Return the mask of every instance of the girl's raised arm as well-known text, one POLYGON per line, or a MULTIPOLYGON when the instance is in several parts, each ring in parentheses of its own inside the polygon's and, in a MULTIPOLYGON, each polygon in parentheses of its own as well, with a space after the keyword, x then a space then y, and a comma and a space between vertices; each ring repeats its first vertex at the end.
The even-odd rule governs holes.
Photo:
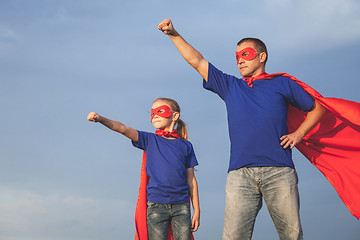
POLYGON ((138 131, 121 123, 122 122, 115 121, 102 116, 94 112, 90 112, 92 113, 89 113, 87 119, 90 121, 95 122, 99 122, 105 126, 112 130, 120 133, 127 137, 135 142, 138 142, 138 131))

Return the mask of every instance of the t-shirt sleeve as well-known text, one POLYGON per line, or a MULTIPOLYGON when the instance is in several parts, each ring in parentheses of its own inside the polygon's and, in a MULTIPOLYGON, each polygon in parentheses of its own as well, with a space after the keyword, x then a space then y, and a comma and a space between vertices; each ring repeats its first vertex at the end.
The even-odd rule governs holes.
POLYGON ((186 164, 186 168, 190 168, 198 165, 198 162, 195 154, 194 149, 191 143, 190 144, 190 149, 188 157, 186 164))
POLYGON ((132 141, 133 146, 143 150, 146 150, 147 146, 148 146, 149 140, 151 134, 146 132, 140 131, 138 131, 138 142, 136 142, 132 141))
POLYGON ((290 94, 291 92, 289 99, 288 98, 289 103, 300 110, 307 112, 310 111, 314 103, 315 99, 308 93, 297 83, 294 81, 290 79, 288 79, 290 90, 290 94))
POLYGON ((217 94, 218 94, 224 101, 229 90, 229 88, 234 77, 230 75, 226 74, 219 70, 210 63, 209 62, 208 74, 208 78, 206 82, 204 78, 203 81, 203 86, 204 88, 213 92, 217 94))

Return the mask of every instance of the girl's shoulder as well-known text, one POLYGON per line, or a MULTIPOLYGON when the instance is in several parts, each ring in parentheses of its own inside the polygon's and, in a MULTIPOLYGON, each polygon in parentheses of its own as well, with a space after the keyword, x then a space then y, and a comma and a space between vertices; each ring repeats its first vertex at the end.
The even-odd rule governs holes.
POLYGON ((184 139, 180 139, 182 143, 186 145, 189 151, 190 149, 190 152, 193 148, 193 144, 188 140, 184 139))
POLYGON ((157 135, 154 132, 140 131, 138 129, 139 137, 144 138, 151 139, 158 142, 165 142, 177 144, 180 143, 184 144, 189 147, 192 148, 193 148, 193 146, 191 142, 189 140, 181 138, 170 138, 172 139, 165 138, 161 136, 157 135))
POLYGON ((140 136, 141 133, 141 135, 152 136, 156 136, 155 133, 150 132, 141 130, 137 130, 140 136))

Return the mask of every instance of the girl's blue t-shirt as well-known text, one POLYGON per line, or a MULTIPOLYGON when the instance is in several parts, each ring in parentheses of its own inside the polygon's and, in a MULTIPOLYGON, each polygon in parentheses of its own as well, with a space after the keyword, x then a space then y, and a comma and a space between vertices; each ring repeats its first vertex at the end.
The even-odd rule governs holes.
POLYGON ((185 203, 189 201, 189 186, 187 183, 187 169, 198 165, 192 144, 188 141, 183 139, 167 139, 161 136, 157 136, 156 134, 142 131, 138 131, 139 135, 139 139, 138 142, 132 142, 134 146, 145 151, 147 156, 146 163, 146 172, 149 178, 149 181, 147 187, 147 200, 155 203, 174 204, 185 203))
POLYGON ((259 79, 253 82, 253 88, 249 87, 246 82, 233 76, 224 73, 209 63, 208 80, 203 82, 203 87, 219 95, 224 101, 226 105, 230 140, 231 144, 230 160, 228 172, 244 167, 257 167, 268 166, 289 167, 294 168, 290 148, 284 149, 280 144, 280 137, 284 135, 288 134, 287 117, 288 105, 290 104, 303 111, 310 111, 314 103, 313 97, 306 92, 302 87, 292 80, 286 77, 278 77, 267 80, 259 79))

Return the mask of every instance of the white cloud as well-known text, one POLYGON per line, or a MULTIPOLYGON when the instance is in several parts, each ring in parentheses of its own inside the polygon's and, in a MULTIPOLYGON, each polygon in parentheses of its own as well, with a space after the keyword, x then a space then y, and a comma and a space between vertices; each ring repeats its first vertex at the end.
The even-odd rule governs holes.
POLYGON ((0 210, 1 214, 0 218, 1 232, 12 231, 17 231, 26 232, 30 228, 31 224, 31 220, 33 215, 38 215, 43 214, 46 210, 43 204, 43 199, 40 198, 32 193, 25 191, 21 193, 7 190, 2 190, 0 194, 0 210))
MULTIPOLYGON (((28 237, 26 239, 81 239, 96 239, 100 234, 109 239, 119 237, 121 230, 121 225, 126 225, 128 221, 132 225, 134 211, 133 206, 134 205, 117 199, 98 199, 75 196, 62 196, 57 194, 47 195, 43 195, 25 190, 13 190, 5 188, 0 188, 0 239, 4 240, 11 239, 22 240, 24 235, 28 237)), ((134 226, 127 226, 127 232, 133 232, 128 228, 134 226)))
POLYGON ((17 34, 16 34, 14 30, 10 28, 4 26, 0 26, 0 42, 1 44, 8 43, 12 43, 17 42, 22 38, 17 34))

